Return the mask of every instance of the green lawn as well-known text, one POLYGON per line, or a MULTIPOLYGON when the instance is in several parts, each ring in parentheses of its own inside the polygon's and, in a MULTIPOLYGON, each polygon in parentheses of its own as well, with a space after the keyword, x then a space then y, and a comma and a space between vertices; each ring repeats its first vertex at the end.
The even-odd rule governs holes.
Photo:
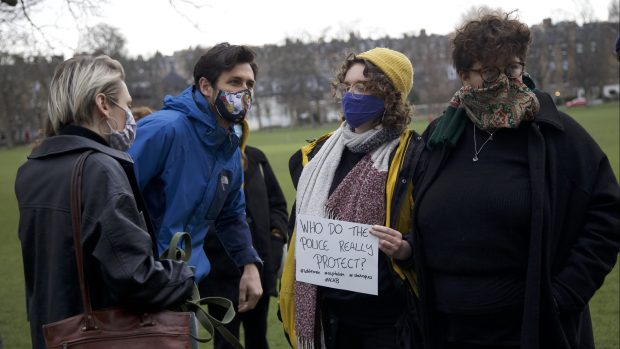
MULTIPOLYGON (((23 147, 10 150, 0 150, 0 239, 5 242, 0 245, 0 277, 4 280, 0 289, 0 335, 3 337, 5 348, 18 349, 30 347, 29 332, 25 314, 25 309, 22 266, 19 241, 17 237, 18 215, 13 188, 17 168, 24 160, 30 149, 23 147)), ((304 144, 305 140, 315 138, 333 129, 333 125, 329 127, 300 129, 284 129, 256 132, 252 133, 249 143, 262 149, 267 155, 281 184, 290 205, 294 199, 294 192, 288 173, 288 160, 291 154, 304 144)), ((615 349, 620 347, 619 318, 619 269, 617 265, 615 270, 608 276, 604 285, 596 294, 591 303, 597 349, 615 349)), ((569 109, 565 110, 578 120, 592 135, 608 155, 617 177, 619 173, 619 125, 620 121, 618 104, 607 104, 598 106, 569 109)), ((288 347, 279 322, 276 317, 276 299, 272 298, 271 304, 270 325, 268 334, 272 349, 283 349, 288 347)), ((413 128, 420 132, 426 127, 426 122, 414 122, 413 128)))

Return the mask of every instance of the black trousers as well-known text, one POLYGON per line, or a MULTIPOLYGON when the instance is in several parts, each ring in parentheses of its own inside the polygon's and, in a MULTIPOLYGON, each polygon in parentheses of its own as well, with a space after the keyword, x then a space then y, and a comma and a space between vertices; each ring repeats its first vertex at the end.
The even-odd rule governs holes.
POLYGON ((398 342, 398 334, 396 326, 384 327, 361 327, 339 323, 335 329, 332 325, 326 332, 326 340, 327 348, 332 349, 400 349, 398 342))
MULTIPOLYGON (((263 295, 258 302, 255 308, 249 311, 242 313, 237 313, 233 321, 225 326, 230 332, 238 338, 241 324, 243 325, 244 333, 244 345, 246 349, 268 349, 269 347, 267 340, 267 320, 269 308, 270 295, 263 295)), ((234 349, 216 330, 214 338, 214 349, 234 349)), ((225 313, 225 309, 218 306, 209 307, 209 312, 214 316, 221 319, 225 313)), ((232 300, 235 302, 235 307, 237 307, 236 300, 232 300)))
POLYGON ((446 349, 519 349, 519 346, 489 346, 472 344, 464 343, 448 343, 445 348, 446 349))
POLYGON ((411 322, 408 315, 404 314, 398 319, 394 319, 393 323, 389 322, 378 323, 373 325, 369 323, 358 324, 366 319, 359 319, 355 321, 348 320, 344 321, 326 307, 322 307, 322 320, 324 325, 326 348, 329 349, 410 349, 419 348, 414 343, 414 335, 411 322))

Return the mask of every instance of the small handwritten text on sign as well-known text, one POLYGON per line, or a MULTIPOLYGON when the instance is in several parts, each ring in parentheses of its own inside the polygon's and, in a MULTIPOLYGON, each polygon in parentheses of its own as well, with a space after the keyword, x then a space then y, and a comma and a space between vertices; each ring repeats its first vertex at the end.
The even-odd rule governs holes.
POLYGON ((301 214, 298 214, 296 224, 296 247, 295 251, 296 265, 296 280, 317 285, 375 295, 378 291, 378 239, 369 233, 370 225, 335 220, 301 214))

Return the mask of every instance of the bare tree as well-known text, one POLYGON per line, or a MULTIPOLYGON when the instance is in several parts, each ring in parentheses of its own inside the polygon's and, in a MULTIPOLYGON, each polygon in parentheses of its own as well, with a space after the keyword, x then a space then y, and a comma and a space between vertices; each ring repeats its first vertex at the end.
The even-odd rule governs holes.
POLYGON ((78 47, 80 52, 84 52, 94 54, 104 54, 117 59, 122 59, 126 54, 126 39, 120 32, 118 28, 103 23, 99 23, 80 37, 80 41, 78 47))
MULTIPOLYGON (((48 30, 49 26, 44 23, 37 23, 33 18, 33 14, 42 10, 47 2, 44 0, 7 0, 0 2, 0 36, 4 39, 2 44, 0 44, 0 49, 7 50, 14 52, 20 52, 32 55, 39 55, 41 51, 50 51, 55 49, 59 46, 70 46, 61 40, 55 43, 49 36, 48 30)), ((100 14, 99 12, 107 2, 107 0, 98 1, 94 0, 64 0, 62 10, 68 12, 74 20, 74 24, 78 30, 83 30, 87 27, 86 23, 89 23, 92 16, 100 14)))
POLYGON ((474 20, 486 14, 496 14, 505 12, 500 8, 493 8, 486 5, 481 6, 472 6, 465 12, 460 17, 461 21, 459 24, 459 26, 469 21, 474 20))
POLYGON ((39 6, 42 0, 25 1, 9 0, 1 0, 0 5, 0 50, 6 51, 7 49, 21 45, 29 41, 29 37, 33 35, 33 32, 39 33, 42 32, 41 28, 35 25, 30 17, 30 13, 39 6), (28 26, 23 24, 28 22, 28 26))
POLYGON ((617 0, 611 0, 608 7, 608 21, 616 23, 620 22, 620 5, 617 0))
POLYGON ((574 73, 574 85, 583 88, 589 100, 598 98, 602 91, 602 86, 608 74, 609 49, 601 44, 605 41, 600 40, 606 36, 605 30, 606 28, 595 23, 585 23, 576 34, 576 46, 575 63, 578 68, 574 73))
POLYGON ((26 143, 33 140, 38 130, 42 128, 45 117, 45 108, 48 92, 48 78, 52 73, 55 65, 59 63, 59 58, 33 57, 26 59, 18 55, 13 55, 0 52, 0 136, 8 146, 26 143))
MULTIPOLYGON (((45 51, 49 52, 60 47, 74 49, 75 43, 65 43, 62 38, 55 38, 51 37, 48 29, 57 26, 46 23, 37 23, 33 18, 33 14, 42 9, 52 1, 46 0, 0 0, 0 50, 38 55, 45 51)), ((109 0, 63 0, 58 10, 70 15, 74 20, 67 25, 73 25, 79 33, 91 30, 89 23, 95 22, 94 18, 99 17, 102 10, 106 8, 109 0)), ((198 29, 198 23, 194 21, 189 13, 194 9, 198 9, 205 6, 211 0, 167 0, 172 9, 179 15, 185 18, 198 29)))
POLYGON ((577 16, 581 24, 583 24, 596 21, 595 13, 590 0, 573 0, 576 10, 577 16))

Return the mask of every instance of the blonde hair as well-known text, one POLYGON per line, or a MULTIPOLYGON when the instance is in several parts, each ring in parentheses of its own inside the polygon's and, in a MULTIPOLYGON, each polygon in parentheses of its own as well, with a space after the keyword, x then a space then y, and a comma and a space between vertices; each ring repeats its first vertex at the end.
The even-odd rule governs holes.
POLYGON ((76 56, 61 63, 56 69, 50 85, 50 91, 48 103, 48 113, 51 129, 47 130, 48 135, 57 134, 60 126, 71 124, 90 124, 93 120, 93 115, 96 105, 95 98, 100 92, 116 101, 121 90, 121 83, 125 78, 125 73, 121 63, 105 55, 95 57, 89 56, 76 56))

